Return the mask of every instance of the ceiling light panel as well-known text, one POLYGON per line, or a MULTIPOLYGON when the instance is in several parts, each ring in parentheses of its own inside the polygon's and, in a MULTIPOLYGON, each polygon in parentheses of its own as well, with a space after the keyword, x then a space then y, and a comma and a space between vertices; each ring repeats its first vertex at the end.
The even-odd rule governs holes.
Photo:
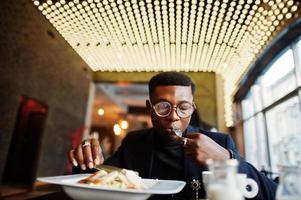
POLYGON ((224 80, 226 122, 227 126, 233 126, 231 103, 239 82, 262 51, 277 34, 300 16, 300 2, 296 0, 238 0, 234 1, 230 0, 110 0, 89 0, 85 1, 77 0, 69 1, 65 0, 55 1, 49 0, 45 1, 39 0, 34 0, 33 3, 67 41, 71 46, 85 61, 93 71, 124 71, 128 72, 151 71, 174 71, 214 72, 221 74, 224 80))

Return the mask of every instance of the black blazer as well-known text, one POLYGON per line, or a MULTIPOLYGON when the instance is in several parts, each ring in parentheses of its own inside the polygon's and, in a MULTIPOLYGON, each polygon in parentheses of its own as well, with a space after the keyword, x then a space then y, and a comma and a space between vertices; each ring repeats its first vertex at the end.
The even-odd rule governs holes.
MULTIPOLYGON (((124 139, 118 150, 110 157, 106 160, 104 164, 116 166, 137 171, 142 178, 158 178, 156 177, 152 177, 152 165, 154 153, 154 140, 153 129, 146 129, 129 133, 124 139)), ((257 183, 259 187, 259 194, 253 199, 260 200, 258 199, 270 200, 275 199, 275 192, 277 185, 254 167, 245 161, 239 154, 236 149, 233 141, 229 135, 216 132, 205 131, 198 128, 188 127, 187 131, 183 134, 194 132, 206 135, 223 147, 227 149, 231 149, 233 152, 233 157, 239 161, 239 173, 245 173, 250 178, 254 179, 257 183)), ((184 174, 186 185, 181 193, 173 196, 173 199, 192 199, 195 195, 195 191, 191 191, 190 182, 194 179, 198 180, 202 183, 202 171, 207 170, 206 166, 199 166, 184 154, 184 174)), ((204 198, 205 193, 202 187, 199 192, 199 196, 204 198)), ((162 197, 154 198, 155 199, 163 199, 162 197)), ((75 171, 79 172, 79 168, 75 171)))

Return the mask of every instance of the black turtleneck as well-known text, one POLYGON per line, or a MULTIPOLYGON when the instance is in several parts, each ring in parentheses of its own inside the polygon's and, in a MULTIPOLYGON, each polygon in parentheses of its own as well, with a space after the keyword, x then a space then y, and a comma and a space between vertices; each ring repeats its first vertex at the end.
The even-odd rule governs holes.
POLYGON ((154 142, 155 148, 154 146, 153 156, 151 178, 165 179, 170 180, 184 180, 183 154, 183 150, 181 145, 179 142, 171 140, 169 137, 163 136, 157 133, 154 133, 154 142))

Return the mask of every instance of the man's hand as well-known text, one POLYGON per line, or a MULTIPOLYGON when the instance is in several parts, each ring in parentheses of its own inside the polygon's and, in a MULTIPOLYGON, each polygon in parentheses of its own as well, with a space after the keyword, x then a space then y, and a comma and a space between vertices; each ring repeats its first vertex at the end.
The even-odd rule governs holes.
POLYGON ((191 133, 186 136, 187 140, 185 145, 184 146, 184 152, 193 160, 200 165, 205 165, 207 159, 222 160, 229 159, 230 155, 227 149, 224 148, 218 144, 213 140, 207 136, 202 134, 196 133, 191 133))
POLYGON ((78 166, 78 164, 79 164, 82 170, 86 170, 87 168, 91 169, 97 165, 101 164, 105 161, 102 154, 102 150, 99 143, 98 138, 91 138, 93 139, 85 140, 74 149, 71 149, 68 156, 70 161, 74 166, 78 166))

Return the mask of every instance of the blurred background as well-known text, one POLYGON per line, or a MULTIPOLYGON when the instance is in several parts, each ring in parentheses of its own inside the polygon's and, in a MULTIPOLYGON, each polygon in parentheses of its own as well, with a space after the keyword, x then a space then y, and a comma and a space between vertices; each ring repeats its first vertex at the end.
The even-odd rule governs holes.
POLYGON ((197 91, 194 98, 197 108, 191 123, 207 130, 221 131, 232 136, 240 153, 259 170, 279 174, 278 166, 281 162, 278 145, 289 138, 301 138, 301 110, 300 106, 301 94, 301 21, 300 0, 218 0, 170 0, 116 0, 27 0, 11 1, 5 0, 0 2, 0 61, 0 179, 2 196, 11 195, 6 186, 22 185, 26 188, 34 188, 36 178, 42 176, 50 176, 70 173, 71 167, 67 160, 67 152, 93 133, 98 133, 107 157, 116 150, 124 137, 129 131, 151 127, 151 122, 144 103, 148 96, 147 81, 158 72, 167 71, 179 71, 188 74, 197 85, 197 91))

